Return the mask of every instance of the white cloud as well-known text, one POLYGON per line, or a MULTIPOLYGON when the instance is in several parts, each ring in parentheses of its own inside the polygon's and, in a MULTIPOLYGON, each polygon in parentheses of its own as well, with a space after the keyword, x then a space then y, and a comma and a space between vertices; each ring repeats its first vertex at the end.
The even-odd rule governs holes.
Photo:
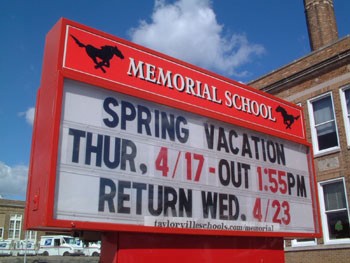
POLYGON ((24 116, 26 120, 27 123, 31 125, 33 125, 34 121, 35 112, 35 108, 33 107, 29 108, 28 107, 27 111, 23 112, 21 112, 20 111, 19 116, 24 116))
POLYGON ((248 72, 240 72, 239 67, 250 61, 253 56, 264 53, 264 47, 258 44, 249 43, 247 37, 243 34, 224 35, 223 26, 217 22, 216 17, 209 0, 179 0, 170 5, 163 0, 156 0, 150 23, 144 20, 140 22, 138 27, 131 29, 130 33, 132 41, 188 62, 208 69, 217 71, 222 74, 238 76, 244 76, 248 72))
POLYGON ((25 200, 26 190, 27 186, 28 170, 28 166, 19 165, 12 167, 8 166, 2 162, 0 162, 0 197, 8 199, 14 199, 25 200))

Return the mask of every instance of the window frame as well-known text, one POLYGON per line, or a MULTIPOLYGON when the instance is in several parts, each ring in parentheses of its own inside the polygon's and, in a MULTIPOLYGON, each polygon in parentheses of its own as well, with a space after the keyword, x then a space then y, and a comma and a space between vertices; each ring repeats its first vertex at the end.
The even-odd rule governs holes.
POLYGON ((0 240, 4 239, 4 227, 0 227, 0 240))
POLYGON ((328 222, 325 205, 324 196, 323 186, 327 185, 341 181, 342 182, 345 198, 345 205, 348 216, 349 224, 350 222, 350 216, 348 202, 346 187, 344 176, 339 178, 333 179, 325 181, 319 182, 318 183, 319 201, 320 205, 320 209, 322 226, 324 243, 325 245, 342 244, 350 244, 350 237, 348 238, 336 239, 330 239, 329 235, 328 222))
POLYGON ((316 238, 311 240, 308 240, 310 239, 304 241, 301 239, 295 239, 291 240, 291 246, 293 247, 297 247, 312 246, 316 246, 317 244, 317 240, 316 238))
POLYGON ((19 240, 21 239, 22 223, 23 215, 21 214, 14 214, 10 216, 8 232, 8 239, 15 240, 19 240), (13 227, 12 229, 11 225, 11 222, 14 222, 13 227), (19 225, 17 229, 16 225, 17 227, 17 222, 19 222, 19 225), (17 236, 16 234, 18 230, 18 237, 15 236, 17 236), (11 232, 12 230, 12 235, 10 234, 11 232))
POLYGON ((340 94, 341 105, 342 109, 344 124, 345 128, 345 132, 347 141, 347 145, 349 149, 350 147, 350 122, 349 118, 350 116, 350 112, 348 112, 346 101, 345 94, 346 91, 350 91, 350 84, 347 85, 343 87, 339 90, 340 94))
POLYGON ((37 231, 33 230, 27 230, 26 233, 26 239, 32 241, 36 241, 37 239, 37 231))
POLYGON ((339 133, 338 130, 336 116, 335 112, 333 96, 332 92, 327 92, 327 93, 320 95, 310 99, 307 101, 309 117, 312 142, 314 154, 315 156, 319 156, 320 155, 334 152, 339 151, 340 147, 339 133), (333 117, 336 135, 337 137, 338 145, 326 149, 320 150, 319 151, 319 146, 316 127, 315 126, 314 110, 313 103, 326 97, 330 97, 333 113, 333 117))

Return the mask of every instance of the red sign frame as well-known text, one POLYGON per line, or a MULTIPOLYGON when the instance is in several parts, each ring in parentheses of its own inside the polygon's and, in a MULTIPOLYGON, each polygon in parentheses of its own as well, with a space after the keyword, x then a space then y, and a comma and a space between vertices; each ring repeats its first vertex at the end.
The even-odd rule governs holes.
MULTIPOLYGON (((56 219, 54 214, 57 164, 60 130, 61 112, 64 80, 69 79, 125 94, 149 101, 239 126, 304 145, 311 149, 311 144, 306 141, 303 112, 301 108, 273 96, 181 61, 85 26, 62 18, 47 35, 43 66, 42 80, 38 95, 32 145, 26 208, 26 228, 42 230, 48 229, 106 231, 130 231, 164 233, 216 235, 273 236, 319 237, 321 233, 319 212, 315 181, 311 187, 312 192, 315 233, 271 233, 257 232, 175 229, 78 221, 60 220, 56 219), (122 55, 111 57, 102 62, 95 58, 104 46, 113 47, 117 45, 122 51, 122 55), (128 74, 117 74, 112 68, 122 72, 128 72, 128 74), (284 112, 275 110, 279 107, 283 108, 284 112), (163 75, 159 77, 160 70, 163 75)), ((314 176, 313 158, 311 150, 308 155, 309 169, 314 176)))

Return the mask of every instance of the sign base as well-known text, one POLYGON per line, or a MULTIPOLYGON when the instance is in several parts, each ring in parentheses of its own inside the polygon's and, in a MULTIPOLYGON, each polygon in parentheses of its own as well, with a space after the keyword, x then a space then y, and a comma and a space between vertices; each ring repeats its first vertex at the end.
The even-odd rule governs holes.
POLYGON ((131 262, 143 263, 144 262, 161 263, 165 262, 170 263, 204 263, 221 262, 219 263, 232 262, 246 262, 255 263, 279 262, 284 263, 283 238, 255 237, 238 237, 204 236, 174 235, 135 233, 118 232, 110 232, 102 234, 102 247, 100 259, 100 263, 108 263, 131 262))

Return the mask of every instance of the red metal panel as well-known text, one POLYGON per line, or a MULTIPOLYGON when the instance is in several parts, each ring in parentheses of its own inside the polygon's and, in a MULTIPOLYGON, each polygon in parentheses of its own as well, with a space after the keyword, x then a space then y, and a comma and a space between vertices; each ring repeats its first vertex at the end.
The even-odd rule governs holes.
POLYGON ((207 263, 218 262, 222 263, 231 262, 249 262, 251 263, 284 262, 283 238, 266 238, 232 237, 206 236, 205 237, 180 235, 168 235, 123 233, 115 234, 109 233, 103 236, 103 241, 102 245, 103 249, 108 247, 108 249, 102 250, 101 259, 101 263, 108 263, 112 262, 117 263, 121 262, 136 263, 150 262, 159 263, 167 262, 168 263, 207 263))
POLYGON ((59 133, 60 112, 62 91, 62 81, 60 84, 59 71, 62 64, 62 55, 63 51, 62 40, 64 36, 62 29, 64 21, 60 20, 47 35, 46 40, 41 85, 38 91, 35 115, 35 120, 33 132, 29 174, 27 196, 25 223, 25 227, 34 226, 47 226, 52 218, 52 213, 54 200, 55 180, 57 152, 57 148, 59 133))
POLYGON ((63 68, 64 72, 73 71, 82 77, 91 78, 90 82, 98 80, 105 82, 104 86, 110 84, 119 84, 118 88, 114 85, 113 89, 144 98, 173 107, 182 109, 243 126, 276 136, 306 143, 302 108, 245 85, 223 77, 178 60, 115 37, 91 30, 86 28, 80 29, 74 25, 67 27, 66 47, 63 68), (116 46, 123 52, 124 59, 117 58, 111 61, 111 66, 103 71, 96 68, 91 61, 91 57, 87 56, 85 49, 89 47, 101 47, 105 45, 116 46), (173 76, 178 76, 179 88, 173 83, 170 89, 168 83, 164 85, 156 82, 156 71, 171 72, 173 76), (293 128, 285 126, 286 122, 279 111, 274 112, 279 106, 286 109, 288 117, 292 119, 293 128), (199 80, 202 95, 198 95, 197 86, 193 85, 192 90, 180 85, 189 80, 195 84, 199 80), (138 75, 133 76, 131 68, 131 59, 137 65, 142 65, 150 70, 138 70, 138 75), (253 108, 258 105, 269 105, 270 109, 265 108, 258 114, 253 114, 253 108), (270 111, 269 117, 262 117, 266 111, 270 111), (209 88, 204 91, 204 85, 209 88))

